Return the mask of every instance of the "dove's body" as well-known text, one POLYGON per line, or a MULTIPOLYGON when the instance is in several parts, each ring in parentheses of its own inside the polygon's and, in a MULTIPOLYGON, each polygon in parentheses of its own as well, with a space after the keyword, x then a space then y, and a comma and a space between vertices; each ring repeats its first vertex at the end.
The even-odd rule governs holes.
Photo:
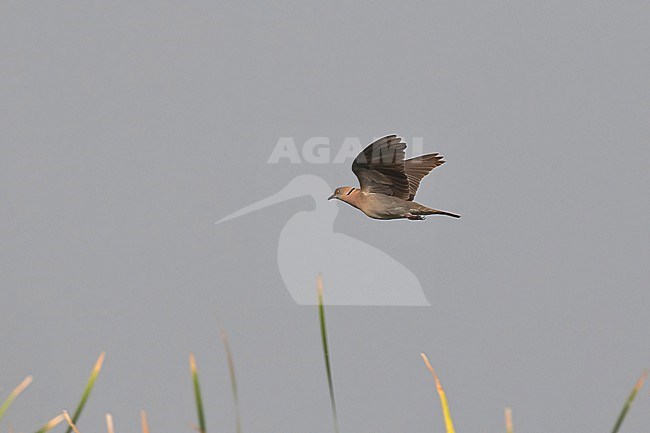
POLYGON ((375 193, 367 193, 355 188, 349 195, 344 195, 337 198, 347 203, 360 210, 369 217, 375 219, 385 220, 405 218, 418 220, 427 215, 439 214, 446 215, 458 218, 459 215, 454 214, 429 208, 416 202, 412 201, 403 200, 396 197, 375 193))
POLYGON ((347 187, 337 188, 335 192, 329 199, 335 198, 345 202, 365 213, 370 218, 383 220, 400 219, 423 220, 424 216, 438 214, 459 218, 459 215, 430 208, 413 201, 417 189, 422 178, 434 168, 444 163, 442 157, 437 154, 424 155, 404 161, 404 150, 406 146, 399 137, 392 135, 380 139, 372 143, 358 155, 351 168, 360 181, 361 188, 347 187))

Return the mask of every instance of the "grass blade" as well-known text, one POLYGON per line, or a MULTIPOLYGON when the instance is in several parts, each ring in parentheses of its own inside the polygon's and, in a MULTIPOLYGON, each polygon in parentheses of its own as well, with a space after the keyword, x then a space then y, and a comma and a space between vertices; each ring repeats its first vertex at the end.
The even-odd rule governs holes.
POLYGON ((146 412, 143 410, 141 410, 141 417, 142 433, 150 433, 149 426, 146 412))
POLYGON ((621 426, 625 417, 631 406, 631 405, 640 389, 641 389, 648 375, 648 371, 646 369, 642 374, 637 381, 624 406, 613 428, 612 433, 617 433, 621 426))
POLYGON ((75 424, 73 420, 70 416, 68 412, 65 409, 63 412, 63 415, 65 419, 69 426, 69 429, 75 433, 80 433, 75 424))
POLYGON ((200 389, 197 369, 194 355, 190 354, 189 360, 190 364, 190 370, 193 383, 199 425, 199 433, 206 433, 206 427, 202 399, 200 389))
POLYGON ((236 433, 242 433, 241 422, 239 404, 238 395, 238 391, 235 372, 234 362, 229 342, 228 336, 222 326, 220 332, 221 337, 226 353, 231 385, 236 417, 236 433))
POLYGON ((445 392, 441 385, 440 381, 438 377, 425 354, 421 352, 421 356, 427 368, 432 375, 434 379, 439 396, 443 413, 446 429, 447 433, 455 433, 455 431, 452 420, 445 392))
POLYGON ((506 407, 504 411, 506 428, 506 433, 513 433, 513 427, 512 414, 512 410, 510 407, 506 407))
POLYGON ((3 417, 5 412, 11 405, 16 398, 30 385, 33 380, 33 376, 27 376, 17 387, 13 389, 0 408, 0 420, 3 417))
POLYGON ((111 414, 106 414, 107 433, 114 433, 114 426, 113 419, 111 414))
MULTIPOLYGON (((79 403, 71 419, 71 423, 68 421, 69 427, 66 431, 66 433, 69 433, 74 430, 73 425, 77 425, 76 424, 84 408, 92 390, 96 380, 99 374, 103 364, 105 356, 105 352, 102 352, 96 362, 90 376, 79 403)), ((64 415, 68 413, 65 411, 64 415)))
POLYGON ((63 421, 64 421, 65 418, 63 414, 60 414, 53 418, 44 425, 35 433, 45 433, 51 430, 63 421))
POLYGON ((323 298, 323 283, 322 276, 320 273, 317 277, 317 291, 318 295, 319 317, 320 326, 323 350, 327 376, 330 396, 332 411, 334 422, 335 432, 339 433, 339 428, 335 397, 334 388, 331 369, 327 335, 327 331, 323 298))

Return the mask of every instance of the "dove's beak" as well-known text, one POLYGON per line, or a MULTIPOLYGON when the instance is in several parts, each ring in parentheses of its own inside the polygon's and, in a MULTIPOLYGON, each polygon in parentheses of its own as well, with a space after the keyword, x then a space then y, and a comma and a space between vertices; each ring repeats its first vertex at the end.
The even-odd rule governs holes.
POLYGON ((335 198, 335 194, 333 194, 327 198, 328 201, 335 198))

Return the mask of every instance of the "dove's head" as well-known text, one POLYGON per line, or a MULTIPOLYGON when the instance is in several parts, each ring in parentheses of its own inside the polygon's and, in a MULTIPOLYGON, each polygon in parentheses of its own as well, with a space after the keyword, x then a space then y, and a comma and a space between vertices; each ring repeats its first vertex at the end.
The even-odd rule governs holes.
POLYGON ((338 187, 330 197, 328 197, 328 200, 334 199, 338 199, 342 201, 347 202, 359 191, 358 188, 350 187, 338 187))

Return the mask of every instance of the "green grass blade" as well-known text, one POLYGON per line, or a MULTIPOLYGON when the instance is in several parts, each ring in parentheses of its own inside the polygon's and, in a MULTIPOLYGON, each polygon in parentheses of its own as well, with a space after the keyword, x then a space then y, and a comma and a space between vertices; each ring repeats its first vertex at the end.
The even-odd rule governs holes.
POLYGON ((13 389, 0 408, 0 420, 4 415, 4 414, 14 401, 30 384, 33 380, 32 376, 27 376, 17 387, 13 389))
POLYGON ((53 418, 44 425, 35 433, 46 433, 51 430, 63 421, 65 420, 64 414, 60 414, 53 418))
POLYGON ((203 407, 202 399, 199 382, 197 369, 194 355, 190 354, 189 360, 190 364, 190 370, 193 383, 199 425, 199 433, 206 433, 206 426, 203 407))
POLYGON ((327 331, 323 298, 323 284, 322 275, 317 275, 317 289, 318 295, 319 317, 320 326, 323 350, 327 376, 334 424, 335 432, 339 433, 339 428, 337 412, 332 374, 330 363, 330 359, 328 346, 327 331))
POLYGON ((637 381, 624 406, 613 428, 612 433, 617 433, 624 420, 626 415, 630 408, 637 394, 643 385, 648 375, 648 371, 644 371, 637 381))
MULTIPOLYGON (((74 430, 73 426, 77 424, 79 418, 85 406, 99 374, 102 367, 105 356, 105 352, 102 352, 99 357, 95 364, 83 393, 80 401, 71 419, 71 423, 68 422, 69 426, 65 433, 70 433, 74 430)), ((66 419, 67 422, 67 416, 66 419)))
POLYGON ((234 362, 229 342, 228 336, 222 326, 220 332, 220 333, 226 353, 231 385, 236 417, 236 433, 242 433, 241 422, 239 405, 238 392, 235 371, 234 362))

